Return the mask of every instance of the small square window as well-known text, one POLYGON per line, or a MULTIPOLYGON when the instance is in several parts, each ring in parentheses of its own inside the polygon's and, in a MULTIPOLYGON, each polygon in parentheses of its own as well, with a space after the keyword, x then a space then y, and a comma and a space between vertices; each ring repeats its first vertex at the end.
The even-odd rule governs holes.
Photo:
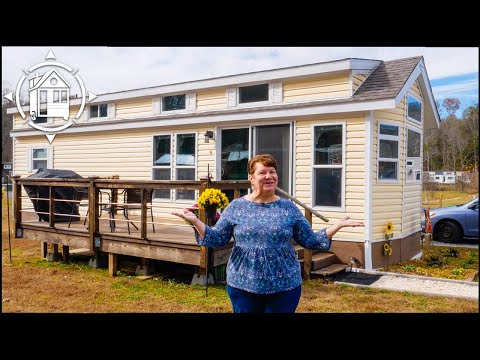
POLYGON ((239 103, 246 103, 264 101, 269 101, 269 84, 260 84, 262 85, 257 85, 242 87, 239 88, 239 103))
POLYGON ((163 111, 165 111, 180 110, 185 109, 185 94, 180 94, 182 95, 167 96, 162 98, 163 104, 163 111))
POLYGON ((90 108, 90 118, 97 118, 108 117, 108 104, 100 104, 98 105, 92 105, 90 108))

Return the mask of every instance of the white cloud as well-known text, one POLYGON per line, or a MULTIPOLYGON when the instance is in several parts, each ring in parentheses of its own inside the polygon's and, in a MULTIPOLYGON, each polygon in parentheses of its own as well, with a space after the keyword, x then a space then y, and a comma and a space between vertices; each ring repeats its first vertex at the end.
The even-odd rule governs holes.
POLYGON ((21 68, 26 69, 42 60, 51 48, 54 52, 58 61, 80 69, 79 73, 86 85, 88 90, 99 94, 103 93, 221 76, 334 60, 351 57, 387 60, 420 55, 424 56, 430 80, 455 75, 478 72, 478 48, 440 48, 358 47, 185 47, 116 48, 99 47, 2 47, 2 78, 15 86, 21 75, 21 68))
POLYGON ((478 97, 478 80, 473 79, 465 81, 462 82, 449 84, 432 87, 432 89, 435 98, 441 98, 452 97, 452 94, 455 94, 455 97, 464 97, 473 98, 478 97))

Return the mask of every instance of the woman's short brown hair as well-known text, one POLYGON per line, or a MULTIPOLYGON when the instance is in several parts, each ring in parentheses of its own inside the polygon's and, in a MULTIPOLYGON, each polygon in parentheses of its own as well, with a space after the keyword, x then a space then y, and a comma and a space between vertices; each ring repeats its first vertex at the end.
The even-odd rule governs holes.
POLYGON ((251 158, 248 163, 248 171, 250 175, 253 175, 255 168, 256 163, 259 162, 265 166, 270 167, 274 167, 276 171, 277 169, 277 161, 269 154, 260 154, 251 158))

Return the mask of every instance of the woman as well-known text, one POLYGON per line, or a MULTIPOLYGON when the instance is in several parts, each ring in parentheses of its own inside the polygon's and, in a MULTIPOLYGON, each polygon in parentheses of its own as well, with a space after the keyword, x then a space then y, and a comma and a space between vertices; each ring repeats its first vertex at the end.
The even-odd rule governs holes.
POLYGON ((225 209, 214 228, 207 226, 187 209, 171 213, 192 223, 198 231, 196 237, 198 244, 210 247, 217 247, 226 245, 233 235, 235 242, 227 267, 227 292, 232 303, 234 312, 277 312, 294 313, 301 295, 301 268, 291 241, 292 237, 299 244, 307 249, 329 250, 332 236, 340 229, 347 226, 364 226, 363 222, 349 220, 348 216, 327 228, 314 232, 304 216, 293 202, 275 195, 275 190, 278 183, 277 161, 270 154, 262 154, 252 157, 248 163, 248 171, 253 190, 250 194, 234 200, 225 209))

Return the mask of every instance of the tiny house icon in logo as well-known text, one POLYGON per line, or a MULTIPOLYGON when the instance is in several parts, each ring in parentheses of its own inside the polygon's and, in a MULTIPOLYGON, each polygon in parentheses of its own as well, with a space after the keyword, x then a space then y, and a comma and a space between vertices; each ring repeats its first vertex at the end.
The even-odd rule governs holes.
POLYGON ((76 120, 80 118, 85 106, 87 96, 89 102, 95 99, 97 96, 89 91, 86 95, 86 91, 82 78, 77 74, 78 69, 74 70, 69 66, 56 61, 56 57, 50 49, 44 61, 31 67, 27 70, 23 70, 22 76, 17 84, 15 95, 13 99, 13 92, 3 96, 9 100, 15 102, 20 115, 30 126, 38 130, 45 132, 50 144, 58 132, 70 127, 73 123, 78 124, 76 120), (76 80, 81 91, 81 103, 77 113, 73 116, 70 115, 70 97, 71 85, 61 74, 60 69, 64 69, 76 80), (20 90, 27 76, 31 76, 28 78, 29 92, 29 106, 28 117, 23 110, 20 101, 20 90), (47 119, 56 117, 62 118, 66 123, 55 126, 49 126, 39 125, 45 123, 47 119), (51 69, 42 74, 37 71, 43 67, 50 67, 51 69))

